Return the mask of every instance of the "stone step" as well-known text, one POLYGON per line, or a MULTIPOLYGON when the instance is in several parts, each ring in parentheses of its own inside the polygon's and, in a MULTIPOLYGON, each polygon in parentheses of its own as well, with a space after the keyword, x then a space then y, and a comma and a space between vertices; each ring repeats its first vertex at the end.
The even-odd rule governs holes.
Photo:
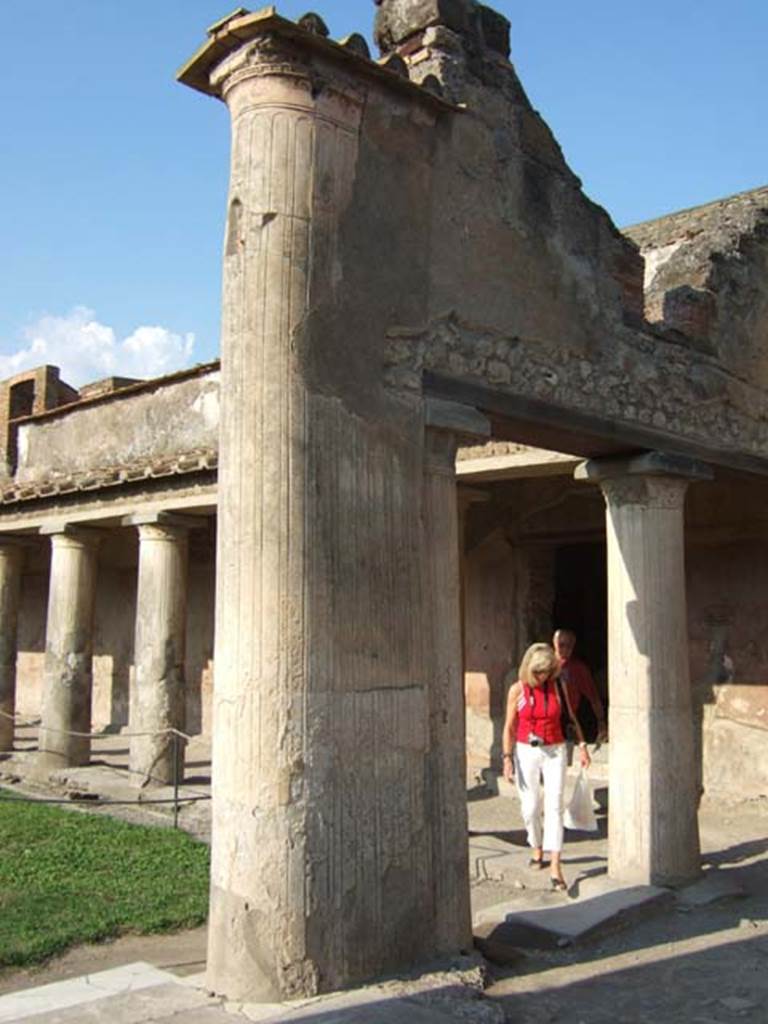
POLYGON ((476 913, 473 924, 476 945, 488 959, 502 963, 515 963, 520 957, 520 949, 554 949, 574 944, 629 925, 635 921, 672 905, 675 898, 671 891, 653 886, 624 887, 611 882, 605 875, 577 879, 567 894, 546 891, 536 892, 528 891, 503 903, 482 909, 476 913))

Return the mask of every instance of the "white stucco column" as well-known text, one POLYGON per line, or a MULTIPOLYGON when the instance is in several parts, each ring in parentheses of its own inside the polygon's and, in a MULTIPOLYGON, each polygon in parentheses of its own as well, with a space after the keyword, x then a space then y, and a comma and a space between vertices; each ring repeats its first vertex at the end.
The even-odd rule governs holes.
POLYGON ((169 517, 156 516, 149 520, 134 516, 125 522, 137 526, 139 535, 139 565, 135 633, 133 690, 130 703, 130 767, 132 783, 137 786, 170 784, 183 778, 185 745, 167 729, 183 731, 185 723, 185 674, 184 665, 186 637, 188 545, 188 528, 169 517))
POLYGON ((13 750, 16 683, 17 631, 23 549, 11 538, 1 537, 0 542, 0 752, 13 750))
POLYGON ((609 727, 611 752, 609 782, 609 876, 626 884, 677 884, 694 879, 700 872, 697 783, 687 634, 683 506, 688 483, 712 477, 707 467, 686 458, 651 453, 623 460, 596 460, 584 464, 576 470, 576 478, 599 482, 605 498, 608 564, 609 644, 609 727))
POLYGON ((39 744, 39 762, 43 770, 89 764, 91 743, 89 736, 72 736, 71 732, 87 734, 91 729, 92 643, 94 605, 99 535, 84 529, 54 527, 40 532, 51 535, 52 550, 46 634, 46 643, 41 726, 39 744))

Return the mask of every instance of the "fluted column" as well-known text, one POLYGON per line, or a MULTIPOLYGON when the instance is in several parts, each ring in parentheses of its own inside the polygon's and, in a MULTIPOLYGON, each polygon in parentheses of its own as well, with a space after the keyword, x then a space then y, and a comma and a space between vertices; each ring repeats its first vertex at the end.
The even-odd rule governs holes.
POLYGON ((690 481, 708 478, 709 469, 691 460, 653 453, 631 459, 586 462, 577 472, 577 478, 599 481, 606 503, 609 625, 609 730, 611 738, 609 836, 609 876, 629 884, 676 884, 696 878, 700 871, 697 768, 695 764, 694 727, 689 670, 684 559, 683 499, 690 481))
POLYGON ((322 426, 309 427, 311 398, 307 376, 307 326, 311 306, 330 292, 339 208, 351 189, 360 113, 359 97, 316 75, 291 44, 268 34, 239 49, 212 72, 211 81, 229 107, 232 120, 232 162, 223 276, 222 363, 213 753, 213 814, 208 986, 233 998, 269 1000, 313 993, 348 977, 350 954, 366 962, 365 944, 349 940, 355 911, 342 912, 334 895, 311 877, 323 874, 323 858, 335 856, 338 805, 332 783, 321 782, 334 767, 335 729, 342 726, 328 706, 337 682, 325 667, 324 650, 333 643, 333 628, 322 629, 319 597, 323 584, 309 565, 310 554, 324 552, 323 517, 307 508, 320 469, 309 469, 322 426), (313 646, 306 633, 312 627, 319 633, 313 646), (315 749, 326 764, 312 767, 315 749), (334 847, 323 855, 313 844, 334 847), (323 792, 312 802, 310 786, 323 792))
POLYGON ((47 621, 41 728, 39 743, 39 762, 44 771, 89 764, 91 741, 87 735, 70 735, 74 733, 88 734, 91 729, 92 657, 94 603, 97 569, 98 534, 85 530, 56 528, 55 532, 46 530, 40 532, 51 533, 52 550, 47 621))
POLYGON ((0 753, 13 750, 16 683, 17 642, 17 630, 23 551, 12 539, 0 538, 0 753))
POLYGON ((188 528, 156 518, 153 522, 136 522, 139 534, 139 565, 135 631, 133 692, 131 696, 130 743, 130 766, 132 783, 137 786, 170 784, 183 778, 185 744, 169 730, 183 731, 185 723, 185 678, 184 665, 186 637, 188 544, 188 528))
MULTIPOLYGON (((460 946, 467 938, 464 796, 458 785, 458 592, 455 514, 437 506, 449 489, 425 463, 424 407, 420 394, 392 395, 385 386, 382 329, 401 297, 387 297, 375 314, 363 283, 379 273, 377 248, 367 241, 387 201, 375 192, 378 173, 394 175, 399 154, 381 162, 401 118, 419 147, 436 122, 427 100, 402 101, 403 82, 379 92, 379 69, 266 10, 215 26, 211 40, 182 72, 182 81, 226 100, 232 119, 232 166, 224 260, 213 772, 213 815, 208 987, 238 1001, 277 1000, 335 989, 460 946), (436 621, 434 588, 446 583, 449 624, 436 621), (443 567, 437 547, 445 538, 454 547, 443 567)), ((405 186, 408 230, 423 219, 423 165, 405 186)))

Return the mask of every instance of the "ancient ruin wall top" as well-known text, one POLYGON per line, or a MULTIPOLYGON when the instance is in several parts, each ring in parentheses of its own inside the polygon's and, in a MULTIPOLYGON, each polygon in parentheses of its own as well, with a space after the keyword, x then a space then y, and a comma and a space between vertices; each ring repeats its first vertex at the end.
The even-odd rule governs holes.
POLYGON ((459 35, 466 46, 477 51, 490 50, 508 59, 510 51, 510 24, 504 16, 484 5, 468 0, 374 0, 378 9, 374 31, 375 40, 384 54, 409 43, 429 29, 441 26, 459 35))

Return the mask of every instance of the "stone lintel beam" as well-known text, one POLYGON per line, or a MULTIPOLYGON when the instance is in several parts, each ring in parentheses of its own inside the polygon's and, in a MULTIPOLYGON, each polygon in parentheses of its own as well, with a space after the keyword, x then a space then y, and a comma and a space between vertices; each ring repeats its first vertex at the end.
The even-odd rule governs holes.
POLYGON ((489 420, 475 408, 439 399, 428 398, 425 402, 425 425, 428 429, 450 432, 461 442, 470 442, 475 443, 489 439, 491 435, 491 426, 489 420))
POLYGON ((63 535, 84 540, 90 540, 97 541, 104 537, 104 529, 87 524, 59 523, 48 523, 40 526, 39 531, 39 536, 47 536, 54 537, 58 535, 63 535))
POLYGON ((384 87, 408 94, 414 99, 442 109, 458 110, 457 107, 425 88, 388 70, 366 56, 359 45, 343 45, 277 14, 274 6, 268 6, 259 11, 230 16, 208 28, 208 40, 177 73, 177 80, 183 84, 213 97, 222 99, 224 84, 220 75, 214 74, 222 63, 249 44, 272 46, 276 42, 289 47, 305 61, 317 57, 343 71, 375 81, 384 87))
POLYGON ((692 482, 711 480, 714 475, 710 466, 703 462, 686 456, 655 451, 650 451, 645 453, 627 457, 591 459, 579 464, 574 471, 574 478, 580 481, 598 483, 610 479, 628 476, 675 476, 692 482))
POLYGON ((138 513, 126 516, 121 519, 121 525, 125 527, 151 525, 174 527, 185 529, 198 529, 206 526, 207 521, 206 517, 185 515, 176 513, 161 511, 138 513))

